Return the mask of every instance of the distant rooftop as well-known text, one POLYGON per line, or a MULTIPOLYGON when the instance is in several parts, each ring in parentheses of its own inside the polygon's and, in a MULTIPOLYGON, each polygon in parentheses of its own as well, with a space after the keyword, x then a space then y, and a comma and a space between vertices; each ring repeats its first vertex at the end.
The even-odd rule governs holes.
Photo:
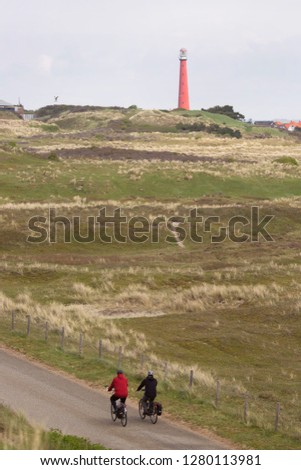
POLYGON ((14 107, 14 105, 5 101, 0 99, 0 106, 13 107, 14 107))

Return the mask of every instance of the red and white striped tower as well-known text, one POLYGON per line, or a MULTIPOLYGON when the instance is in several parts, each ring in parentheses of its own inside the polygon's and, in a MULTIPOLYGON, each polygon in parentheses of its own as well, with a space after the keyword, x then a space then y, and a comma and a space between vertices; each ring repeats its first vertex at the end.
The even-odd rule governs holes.
POLYGON ((181 48, 179 57, 180 63, 180 68, 179 87, 178 104, 178 108, 189 110, 190 109, 189 100, 188 86, 187 65, 187 51, 185 48, 181 48))

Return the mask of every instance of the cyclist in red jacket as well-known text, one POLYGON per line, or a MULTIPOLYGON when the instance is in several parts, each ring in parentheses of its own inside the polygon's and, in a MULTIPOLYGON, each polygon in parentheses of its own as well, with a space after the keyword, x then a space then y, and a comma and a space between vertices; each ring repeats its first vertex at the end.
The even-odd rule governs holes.
POLYGON ((110 400, 116 412, 117 407, 116 406, 116 402, 119 398, 123 404, 125 404, 127 396, 128 396, 128 380, 124 375, 122 370, 117 370, 117 376, 113 379, 111 385, 108 387, 108 391, 114 390, 114 394, 110 397, 110 400))

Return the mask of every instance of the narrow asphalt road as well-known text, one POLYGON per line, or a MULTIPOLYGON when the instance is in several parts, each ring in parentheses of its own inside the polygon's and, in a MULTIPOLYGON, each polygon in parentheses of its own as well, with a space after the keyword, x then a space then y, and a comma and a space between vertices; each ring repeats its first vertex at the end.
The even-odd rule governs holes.
POLYGON ((109 394, 102 391, 97 391, 78 381, 74 380, 34 362, 31 362, 22 356, 8 351, 0 346, 0 403, 9 406, 13 409, 23 413, 30 421, 47 429, 60 429, 63 433, 76 435, 87 438, 94 443, 99 443, 111 449, 167 449, 231 449, 225 444, 202 435, 187 428, 170 421, 164 416, 160 417, 157 424, 153 425, 147 417, 143 422, 138 415, 137 407, 127 404, 128 412, 128 425, 123 429, 119 420, 112 422, 109 410, 109 394))

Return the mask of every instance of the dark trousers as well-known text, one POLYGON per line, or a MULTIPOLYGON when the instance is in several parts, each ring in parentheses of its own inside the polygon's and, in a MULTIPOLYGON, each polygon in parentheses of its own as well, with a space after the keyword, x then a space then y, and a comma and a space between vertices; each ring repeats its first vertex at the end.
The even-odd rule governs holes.
POLYGON ((116 402, 119 398, 121 402, 121 403, 125 404, 126 400, 126 397, 120 397, 115 394, 113 394, 110 398, 111 403, 116 411, 117 406, 116 408, 116 402))
POLYGON ((152 412, 153 404, 153 402, 156 397, 156 395, 153 396, 145 395, 145 393, 142 399, 144 410, 145 413, 147 410, 147 402, 149 402, 149 411, 152 412))

